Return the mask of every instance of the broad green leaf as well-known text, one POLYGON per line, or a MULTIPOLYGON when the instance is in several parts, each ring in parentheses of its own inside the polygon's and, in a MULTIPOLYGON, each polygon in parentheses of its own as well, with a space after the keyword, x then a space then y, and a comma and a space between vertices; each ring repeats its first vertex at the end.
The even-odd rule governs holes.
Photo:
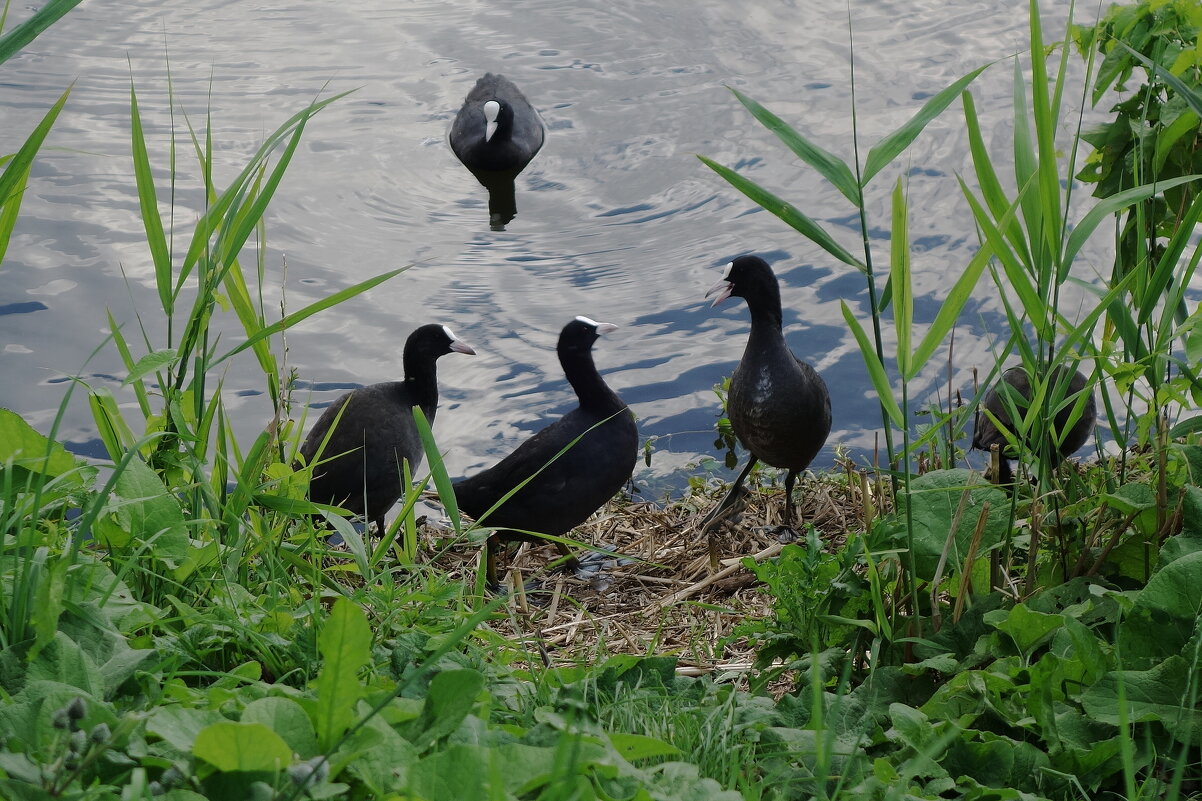
POLYGON ((1182 80, 1160 65, 1155 63, 1120 40, 1115 42, 1132 56, 1154 72, 1156 76, 1170 86, 1178 96, 1188 104, 1195 114, 1202 116, 1202 96, 1186 84, 1182 80))
POLYGON ((872 345, 867 334, 845 301, 841 300, 841 307, 844 318, 856 339, 860 349, 861 355, 867 369, 880 403, 895 426, 901 430, 906 425, 901 410, 893 396, 892 388, 886 372, 872 345))
POLYGON ((273 697, 263 697, 249 702, 243 711, 240 719, 242 723, 259 723, 269 728, 283 739, 291 751, 296 753, 302 759, 307 759, 315 756, 319 753, 314 728, 302 705, 289 698, 273 697))
POLYGON ((1202 738, 1202 710, 1186 703, 1186 699, 1197 699, 1198 689, 1196 667, 1180 656, 1173 656, 1147 670, 1122 670, 1109 672, 1082 695, 1081 702, 1086 712, 1095 719, 1115 726, 1144 722, 1160 722, 1163 730, 1180 743, 1197 746, 1202 738))
POLYGON ((731 169, 703 156, 698 156, 699 159, 753 201, 777 217, 822 248, 838 260, 855 267, 862 272, 866 272, 866 267, 840 245, 820 226, 795 207, 731 169))
POLYGON ((1022 602, 1007 610, 994 610, 984 615, 984 621, 1009 637, 1024 657, 1029 657, 1036 648, 1048 641, 1064 624, 1064 616, 1056 614, 1048 614, 1031 610, 1022 602))
POLYGON ((897 512, 891 517, 889 531, 893 541, 903 548, 907 540, 907 508, 910 513, 913 535, 913 561, 918 578, 924 581, 932 581, 941 557, 947 548, 947 565, 963 566, 985 504, 989 504, 981 540, 976 552, 979 557, 1004 540, 1009 530, 1009 504, 1005 493, 964 469, 932 471, 913 479, 910 484, 910 492, 899 495, 897 512))
POLYGON ((866 186, 877 173, 907 148, 929 123, 946 109, 946 108, 990 64, 986 64, 972 71, 938 93, 924 104, 917 114, 899 128, 882 139, 869 151, 861 181, 861 186, 866 186))
POLYGON ((862 194, 852 171, 844 161, 806 139, 769 110, 736 89, 728 87, 757 120, 771 131, 803 161, 815 169, 844 195, 855 207, 862 206, 862 194))
MULTIPOLYGON (((1002 221, 999 225, 1011 247, 1017 251, 1021 260, 1030 261, 1029 251, 1015 212, 1017 205, 1009 201, 994 168, 982 134, 971 93, 965 92, 963 96, 963 107, 974 169, 982 195, 995 221, 1002 221)), ((963 180, 958 177, 963 191, 967 191, 963 180)))
POLYGON ((408 267, 403 267, 382 274, 345 289, 290 314, 278 321, 259 330, 239 345, 218 358, 209 362, 211 368, 263 340, 300 322, 317 313, 364 292, 386 281, 408 269, 408 267))
POLYGON ((291 749, 279 735, 263 724, 224 721, 209 725, 198 733, 192 748, 192 755, 225 772, 264 772, 279 773, 292 762, 291 749))
POLYGON ((469 669, 440 671, 430 682, 421 717, 407 726, 414 734, 409 739, 422 751, 438 740, 456 731, 474 707, 484 687, 484 676, 477 671, 469 669))
POLYGON ((59 476, 79 467, 83 462, 71 454, 59 443, 49 440, 34 429, 12 410, 0 408, 0 467, 10 464, 50 476, 59 476))
POLYGON ((173 364, 178 360, 178 352, 174 349, 168 348, 150 353, 144 356, 133 365, 128 376, 122 381, 122 386, 127 386, 147 376, 173 364))
POLYGON ((1118 645, 1123 664, 1134 667, 1147 667, 1171 656, 1181 654, 1186 645, 1199 637, 1199 622, 1202 618, 1202 553, 1193 553, 1177 559, 1158 570, 1136 596, 1133 607, 1118 628, 1118 645))
POLYGON ((318 645, 323 661, 316 683, 315 726, 320 747, 327 751, 334 747, 340 737, 356 720, 355 706, 366 691, 357 674, 369 663, 372 635, 363 610, 346 598, 338 598, 319 635, 318 645))

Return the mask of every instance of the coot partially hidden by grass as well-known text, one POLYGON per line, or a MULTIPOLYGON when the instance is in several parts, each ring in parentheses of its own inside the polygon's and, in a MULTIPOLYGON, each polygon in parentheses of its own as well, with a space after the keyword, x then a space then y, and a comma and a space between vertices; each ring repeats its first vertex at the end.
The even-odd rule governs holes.
POLYGON ((344 394, 323 412, 299 451, 305 465, 313 465, 309 491, 311 501, 343 507, 374 522, 381 538, 385 532, 384 516, 404 492, 403 462, 407 461, 412 473, 425 456, 411 409, 419 407, 432 425, 438 401, 436 359, 452 351, 472 355, 475 351, 460 340, 444 325, 431 324, 418 327, 407 339, 403 353, 404 380, 369 385, 344 394))
MULTIPOLYGON (((484 525, 498 529, 487 544, 487 579, 491 587, 497 587, 496 554, 503 543, 515 540, 540 540, 526 532, 558 536, 569 533, 615 495, 630 478, 637 458, 638 436, 632 413, 616 393, 608 387, 594 365, 591 349, 598 337, 617 328, 579 316, 562 329, 557 348, 560 364, 579 401, 579 406, 529 438, 495 466, 453 484, 459 507, 484 525), (521 484, 521 488, 497 506, 505 496, 521 484)), ((562 554, 571 556, 566 544, 556 543, 562 554)))
MULTIPOLYGON (((1001 450, 997 482, 1001 484, 1013 483, 1013 473, 1008 459, 1015 456, 1005 435, 983 410, 987 410, 1006 428, 1015 433, 1010 410, 1015 410, 1020 421, 1029 407, 1033 393, 1029 374, 1023 366, 1008 368, 1002 375, 1002 382, 989 388, 982 399, 975 423, 972 447, 989 452, 992 445, 997 444, 1001 450)), ((1066 388, 1062 386, 1069 369, 1066 365, 1056 366, 1045 396, 1045 405, 1054 404, 1057 409, 1054 419, 1053 438, 1059 439, 1061 432, 1067 432, 1057 450, 1060 460, 1079 450, 1090 436, 1096 421, 1096 402, 1092 394, 1086 396, 1078 418, 1069 428, 1069 423, 1081 393, 1086 390, 1087 378, 1079 372, 1074 372, 1066 388)))

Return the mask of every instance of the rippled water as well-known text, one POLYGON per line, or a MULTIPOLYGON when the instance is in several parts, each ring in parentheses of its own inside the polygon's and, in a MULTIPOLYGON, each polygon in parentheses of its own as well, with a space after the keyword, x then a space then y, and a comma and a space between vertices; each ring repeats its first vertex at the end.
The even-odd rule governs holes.
MULTIPOLYGON (((112 312, 131 341, 140 341, 138 314, 156 348, 166 341, 135 194, 129 142, 129 92, 132 69, 163 203, 168 200, 169 131, 203 126, 210 106, 220 185, 226 185, 269 133, 313 98, 356 89, 315 117, 268 216, 265 297, 275 307, 283 290, 290 311, 391 268, 413 263, 409 272, 300 326, 288 336, 288 365, 297 369, 315 405, 328 403, 348 387, 399 377, 401 345, 411 328, 426 322, 444 322, 481 355, 443 359, 437 432, 453 475, 486 465, 573 402, 553 354, 558 329, 578 313, 622 326, 595 348, 601 370, 638 414, 642 436, 658 438, 647 480, 679 481, 679 468, 711 450, 717 403, 710 387, 733 369, 743 349, 749 316, 739 301, 710 310, 701 297, 733 255, 764 254, 782 279, 787 339, 827 380, 835 400, 835 430, 814 467, 830 465, 837 445, 861 453, 873 447, 880 416, 856 347, 841 318, 840 299, 865 314, 864 280, 754 206, 700 163, 694 153, 736 166, 820 220, 851 252, 859 252, 857 220, 844 200, 753 121, 724 87, 735 86, 763 102, 823 147, 851 160, 848 14, 854 27, 858 114, 864 148, 908 119, 927 98, 983 62, 1002 59, 973 88, 1001 163, 1008 164, 1011 56, 1026 46, 1026 9, 1006 0, 955 2, 878 0, 734 3, 721 0, 545 0, 438 2, 153 3, 115 0, 82 5, 0 70, 0 153, 13 152, 67 83, 76 82, 71 99, 37 162, 0 282, 0 402, 48 431, 71 374, 110 388, 133 410, 133 394, 120 388, 122 365, 111 345, 92 355, 112 312), (486 192, 451 154, 444 137, 464 95, 483 71, 503 72, 521 87, 548 123, 547 145, 516 183, 517 216, 504 231, 489 230, 486 192), (169 114, 168 58, 176 115, 169 114)), ((930 320, 944 291, 975 250, 975 234, 954 176, 971 170, 956 104, 869 190, 879 264, 887 263, 888 193, 899 174, 907 174, 920 322, 930 320)), ((991 340, 1006 334, 995 294, 983 286, 956 337, 953 385, 971 395, 971 367, 988 364, 991 340)), ((245 359, 224 373, 224 389, 239 432, 250 438, 271 414, 253 360, 245 359)), ((177 251, 185 247, 202 198, 187 139, 181 136, 175 214, 177 251)), ((82 395, 71 403, 59 434, 85 455, 103 453, 82 395)), ((1050 39, 1063 29, 1067 3, 1044 3, 1050 39)), ((946 386, 946 365, 932 364, 918 398, 946 386)), ((1107 271, 1105 254, 1086 252, 1082 275, 1107 271)), ((238 324, 227 314, 221 327, 236 342, 238 324)))

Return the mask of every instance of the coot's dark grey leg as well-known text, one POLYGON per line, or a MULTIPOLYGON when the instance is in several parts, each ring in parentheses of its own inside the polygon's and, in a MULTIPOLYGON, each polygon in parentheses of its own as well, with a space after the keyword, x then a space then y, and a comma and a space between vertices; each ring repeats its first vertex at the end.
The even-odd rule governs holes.
POLYGON ((758 461, 757 457, 751 456, 747 464, 718 505, 704 518, 700 526, 699 531, 707 536, 708 540, 711 571, 717 572, 719 565, 719 556, 717 540, 714 536, 714 531, 717 527, 717 523, 727 515, 741 497, 742 484, 758 461))
POLYGON ((794 514, 794 506, 792 493, 798 473, 793 470, 789 470, 785 480, 785 505, 784 518, 785 526, 789 528, 793 528, 794 514))

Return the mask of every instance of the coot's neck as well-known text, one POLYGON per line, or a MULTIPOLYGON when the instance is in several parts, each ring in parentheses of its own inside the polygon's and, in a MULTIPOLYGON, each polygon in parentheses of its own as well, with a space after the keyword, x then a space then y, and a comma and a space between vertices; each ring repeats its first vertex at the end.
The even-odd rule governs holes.
POLYGON ((437 406, 438 394, 436 371, 436 361, 425 356, 406 354, 404 358, 404 367, 405 375, 403 383, 408 401, 413 405, 420 406, 428 420, 432 420, 437 406))
POLYGON ((752 325, 747 348, 760 350, 763 346, 776 342, 783 342, 782 325, 782 316, 779 291, 775 286, 765 286, 756 295, 745 298, 750 312, 752 325))
POLYGON ((624 408, 623 402, 606 384, 596 368, 590 351, 568 350, 560 349, 559 354, 560 362, 566 377, 576 394, 582 408, 601 413, 612 413, 624 408))

